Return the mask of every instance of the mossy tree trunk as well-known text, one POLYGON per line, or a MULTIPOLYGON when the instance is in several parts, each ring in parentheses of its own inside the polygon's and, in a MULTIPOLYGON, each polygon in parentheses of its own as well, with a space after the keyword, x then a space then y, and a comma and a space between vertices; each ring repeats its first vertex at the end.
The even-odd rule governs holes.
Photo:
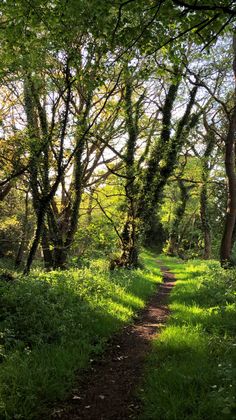
POLYGON ((137 214, 137 199, 136 176, 135 151, 137 143, 138 133, 138 126, 140 110, 143 97, 141 95, 135 105, 132 98, 133 88, 131 75, 127 72, 125 82, 125 88, 124 103, 126 127, 128 136, 126 150, 126 154, 124 159, 125 167, 125 183, 126 203, 127 207, 126 214, 126 219, 120 236, 121 246, 121 255, 117 262, 118 266, 123 266, 129 268, 136 268, 138 265, 138 237, 137 214))
POLYGON ((187 186, 184 181, 180 178, 177 180, 180 191, 180 202, 177 207, 171 229, 167 251, 168 254, 173 255, 179 255, 180 237, 180 226, 184 216, 187 204, 188 201, 190 196, 190 192, 193 187, 194 186, 187 186))
POLYGON ((40 146, 42 146, 41 141, 40 130, 38 124, 38 117, 33 92, 33 83, 29 75, 27 75, 24 84, 24 101, 27 120, 28 130, 30 145, 30 157, 29 162, 30 182, 31 194, 32 192, 33 205, 36 215, 36 228, 34 236, 27 259, 24 271, 26 275, 30 270, 34 258, 40 241, 47 209, 47 204, 39 189, 39 163, 41 156, 40 146))
POLYGON ((42 233, 41 244, 43 252, 44 261, 44 265, 47 270, 50 270, 53 266, 53 257, 50 244, 49 233, 46 225, 45 223, 43 229, 42 233))
POLYGON ((35 85, 33 78, 28 73, 25 78, 24 87, 24 103, 27 120, 28 131, 30 144, 29 170, 30 174, 30 187, 32 195, 33 206, 36 214, 36 227, 34 236, 28 256, 24 271, 25 274, 28 274, 40 243, 46 222, 46 216, 51 202, 56 192, 63 174, 63 154, 65 131, 68 119, 69 107, 71 88, 69 76, 66 81, 67 100, 65 106, 65 112, 59 150, 59 155, 57 161, 57 171, 54 180, 50 186, 49 175, 49 150, 52 138, 53 130, 49 130, 48 125, 46 112, 45 108, 41 105, 39 92, 35 85))
POLYGON ((28 242, 27 237, 28 231, 28 227, 29 207, 29 191, 26 191, 25 198, 25 211, 23 220, 22 225, 22 234, 20 242, 15 261, 15 266, 16 268, 20 266, 22 264, 24 252, 26 248, 26 243, 28 242))
MULTIPOLYGON (((178 154, 190 132, 197 124, 200 114, 199 112, 191 114, 192 109, 194 105, 198 87, 195 85, 190 93, 189 101, 186 107, 184 114, 177 124, 176 130, 174 136, 171 136, 172 122, 172 113, 181 80, 179 76, 169 88, 162 111, 163 115, 162 122, 162 129, 159 141, 157 142, 153 149, 148 162, 142 191, 140 197, 138 208, 138 214, 141 220, 144 238, 145 241, 148 241, 147 235, 150 230, 151 221, 159 205, 161 204, 164 188, 169 178, 173 171, 176 164, 178 154)), ((157 243, 160 238, 156 238, 157 243)))

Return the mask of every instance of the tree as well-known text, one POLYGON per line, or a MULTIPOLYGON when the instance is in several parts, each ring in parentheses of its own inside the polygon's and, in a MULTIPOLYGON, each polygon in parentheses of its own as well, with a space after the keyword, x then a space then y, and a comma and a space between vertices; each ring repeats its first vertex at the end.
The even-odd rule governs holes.
MULTIPOLYGON (((228 180, 228 198, 226 218, 224 231, 221 244, 220 254, 221 264, 226 267, 231 263, 231 253, 233 245, 233 235, 236 219, 236 179, 235 160, 236 156, 235 145, 236 123, 236 85, 235 83, 234 98, 233 97, 234 103, 233 108, 230 114, 229 124, 227 136, 225 140, 225 163, 226 173, 228 180)), ((236 79, 236 37, 234 34, 233 41, 234 60, 233 65, 234 76, 236 79)))
MULTIPOLYGON (((171 137, 171 129, 172 121, 171 117, 180 82, 177 77, 177 81, 171 84, 168 91, 162 111, 163 116, 162 123, 162 130, 160 136, 160 140, 156 142, 152 150, 147 164, 147 168, 144 175, 144 181, 142 190, 140 195, 139 208, 139 216, 142 220, 144 232, 144 236, 147 237, 151 228, 151 222, 157 203, 159 203, 162 198, 163 191, 168 179, 172 173, 176 164, 178 155, 189 133, 196 123, 198 119, 198 113, 191 114, 197 92, 197 87, 195 87, 191 90, 188 103, 186 107, 183 116, 177 121, 175 133, 171 137)), ((174 75, 177 75, 175 70, 174 75)))

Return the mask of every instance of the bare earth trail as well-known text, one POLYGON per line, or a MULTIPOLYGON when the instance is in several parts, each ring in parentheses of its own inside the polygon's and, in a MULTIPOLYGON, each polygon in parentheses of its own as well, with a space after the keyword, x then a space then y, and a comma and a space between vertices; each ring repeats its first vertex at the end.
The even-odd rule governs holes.
POLYGON ((82 382, 80 378, 78 389, 74 390, 74 394, 58 409, 56 409, 50 419, 77 420, 116 420, 137 419, 140 408, 140 402, 134 394, 138 384, 141 383, 145 359, 151 348, 151 340, 159 333, 161 328, 165 324, 170 312, 168 308, 168 296, 174 285, 175 277, 167 267, 160 266, 163 277, 163 283, 158 286, 157 292, 150 300, 146 308, 140 312, 139 316, 132 325, 125 327, 122 332, 116 335, 112 338, 108 347, 100 359, 94 363, 83 377, 82 382))

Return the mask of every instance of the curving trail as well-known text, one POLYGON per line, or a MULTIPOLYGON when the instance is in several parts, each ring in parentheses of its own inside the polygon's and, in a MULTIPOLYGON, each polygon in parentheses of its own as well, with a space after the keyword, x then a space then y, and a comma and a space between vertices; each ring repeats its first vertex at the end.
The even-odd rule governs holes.
MULTIPOLYGON (((138 384, 141 382, 145 359, 150 349, 151 340, 159 333, 161 328, 165 324, 170 312, 168 308, 168 296, 174 285, 175 277, 167 267, 160 266, 163 277, 163 283, 158 286, 157 292, 150 300, 147 306, 140 314, 133 324, 126 327, 118 334, 113 337, 101 359, 93 363, 91 367, 79 382, 79 389, 75 390, 73 395, 58 409, 52 414, 51 419, 76 420, 116 420, 137 419, 140 408, 140 402, 134 394, 138 384)), ((158 260, 157 264, 162 264, 158 260)))

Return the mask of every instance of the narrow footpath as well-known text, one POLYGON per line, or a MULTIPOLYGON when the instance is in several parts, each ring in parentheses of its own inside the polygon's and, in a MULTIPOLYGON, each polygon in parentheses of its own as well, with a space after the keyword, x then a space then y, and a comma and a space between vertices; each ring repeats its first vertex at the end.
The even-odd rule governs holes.
POLYGON ((51 419, 76 420, 116 420, 137 419, 140 409, 140 402, 135 395, 138 384, 141 383, 145 359, 150 349, 151 341, 160 331, 166 322, 170 312, 168 308, 168 296, 174 285, 175 277, 167 267, 160 266, 163 277, 163 283, 158 288, 157 292, 150 300, 146 308, 140 312, 139 316, 132 325, 125 327, 122 332, 114 336, 111 340, 106 350, 98 361, 93 362, 87 373, 83 374, 82 382, 80 378, 78 389, 74 389, 70 398, 59 408, 53 412, 51 419))

